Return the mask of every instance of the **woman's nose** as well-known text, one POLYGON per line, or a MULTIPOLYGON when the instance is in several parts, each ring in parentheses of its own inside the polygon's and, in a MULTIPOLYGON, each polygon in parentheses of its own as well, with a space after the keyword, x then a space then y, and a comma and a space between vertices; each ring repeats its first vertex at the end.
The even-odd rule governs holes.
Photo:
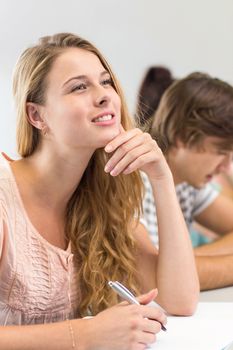
POLYGON ((110 100, 110 97, 108 93, 105 88, 101 87, 100 86, 97 90, 95 98, 95 102, 96 106, 104 106, 108 104, 110 100))

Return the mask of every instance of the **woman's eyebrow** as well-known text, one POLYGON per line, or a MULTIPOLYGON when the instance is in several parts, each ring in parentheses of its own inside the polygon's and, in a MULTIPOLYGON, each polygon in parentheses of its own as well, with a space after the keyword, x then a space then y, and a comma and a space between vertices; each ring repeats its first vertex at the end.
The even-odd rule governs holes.
MULTIPOLYGON (((72 77, 66 81, 63 85, 63 87, 71 81, 74 80, 87 80, 88 77, 85 75, 78 75, 80 76, 76 76, 72 77)), ((110 77, 110 73, 106 70, 105 70, 100 73, 100 77, 101 77, 105 75, 109 75, 110 77)))
POLYGON ((66 81, 63 85, 63 87, 71 81, 74 80, 86 80, 87 78, 87 76, 83 75, 78 75, 80 76, 76 76, 72 77, 66 81))

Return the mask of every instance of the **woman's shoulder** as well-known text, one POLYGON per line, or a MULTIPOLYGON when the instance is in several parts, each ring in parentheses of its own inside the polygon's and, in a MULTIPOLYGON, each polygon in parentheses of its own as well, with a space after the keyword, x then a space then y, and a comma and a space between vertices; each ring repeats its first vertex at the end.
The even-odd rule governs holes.
POLYGON ((0 202, 4 202, 11 197, 13 193, 12 190, 12 183, 11 172, 9 163, 11 160, 10 158, 3 153, 0 153, 0 202))
POLYGON ((10 162, 13 161, 12 159, 3 152, 0 152, 0 179, 5 179, 3 178, 9 177, 10 173, 10 162))

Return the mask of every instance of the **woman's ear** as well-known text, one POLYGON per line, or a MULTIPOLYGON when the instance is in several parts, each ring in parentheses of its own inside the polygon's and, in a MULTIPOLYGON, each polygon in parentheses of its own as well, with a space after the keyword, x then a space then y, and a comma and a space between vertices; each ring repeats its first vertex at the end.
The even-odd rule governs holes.
POLYGON ((31 102, 27 102, 26 106, 26 110, 27 116, 29 123, 35 127, 43 132, 46 126, 46 124, 44 120, 41 116, 41 106, 38 105, 38 104, 31 102))

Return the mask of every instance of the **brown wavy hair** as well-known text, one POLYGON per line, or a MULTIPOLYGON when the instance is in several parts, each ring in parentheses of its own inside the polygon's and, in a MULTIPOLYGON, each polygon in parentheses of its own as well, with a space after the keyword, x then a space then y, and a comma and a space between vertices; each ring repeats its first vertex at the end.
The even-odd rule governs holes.
POLYGON ((229 84, 221 80, 199 72, 195 72, 182 79, 176 81, 165 91, 158 108, 154 115, 151 134, 157 141, 164 153, 167 153, 171 147, 175 146, 178 139, 189 147, 195 146, 201 148, 203 139, 207 136, 217 137, 222 140, 217 144, 220 149, 231 150, 233 147, 233 87, 229 84))
MULTIPOLYGON (((93 155, 80 182, 67 205, 65 230, 71 241, 73 252, 76 258, 80 296, 79 312, 82 317, 90 311, 94 314, 117 302, 118 298, 107 286, 107 280, 119 280, 126 284, 135 292, 139 292, 135 262, 136 247, 131 229, 132 220, 139 217, 141 209, 142 187, 141 181, 138 171, 126 176, 122 175, 113 177, 103 171, 108 157, 103 149, 97 149, 93 155)), ((17 130, 17 144, 19 154, 23 157, 28 157, 35 151, 39 144, 42 136, 39 130, 29 123, 26 111, 26 102, 33 102, 43 105, 45 100, 47 77, 56 59, 66 50, 72 47, 80 48, 91 52, 99 58, 102 64, 112 77, 114 87, 121 99, 121 120, 123 127, 127 130, 133 126, 127 110, 122 91, 116 78, 107 62, 95 46, 80 37, 70 33, 61 33, 41 38, 38 44, 24 51, 16 66, 13 84, 13 91, 15 99, 18 119, 17 130)))

